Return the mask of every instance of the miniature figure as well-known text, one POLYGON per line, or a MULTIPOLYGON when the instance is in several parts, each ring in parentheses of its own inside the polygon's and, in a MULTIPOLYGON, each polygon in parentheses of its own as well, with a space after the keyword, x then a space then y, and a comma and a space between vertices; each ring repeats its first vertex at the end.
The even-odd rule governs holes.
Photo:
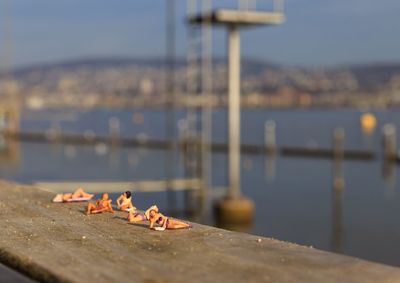
POLYGON ((94 196, 93 194, 89 194, 85 192, 84 192, 82 188, 79 188, 72 193, 58 194, 54 197, 52 201, 57 203, 66 202, 71 202, 86 201, 90 200, 94 196))
POLYGON ((150 222, 150 229, 153 229, 158 231, 162 231, 166 229, 178 229, 189 228, 193 227, 189 224, 185 222, 167 217, 160 213, 157 206, 154 205, 145 211, 145 216, 150 222), (154 227, 154 223, 160 225, 160 227, 154 227))
POLYGON ((105 212, 109 212, 114 213, 114 211, 111 204, 112 201, 109 197, 107 193, 103 193, 101 197, 102 198, 95 201, 97 202, 93 203, 88 203, 86 214, 96 214, 105 212))
POLYGON ((126 191, 126 192, 119 196, 117 200, 116 200, 118 208, 119 209, 122 211, 128 211, 126 212, 135 211, 136 209, 132 203, 131 193, 130 191, 126 191))

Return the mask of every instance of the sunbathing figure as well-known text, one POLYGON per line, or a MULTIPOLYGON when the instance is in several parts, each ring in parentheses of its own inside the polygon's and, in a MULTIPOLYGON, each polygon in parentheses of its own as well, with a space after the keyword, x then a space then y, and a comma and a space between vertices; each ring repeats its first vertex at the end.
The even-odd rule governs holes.
POLYGON ((111 204, 112 201, 109 197, 107 193, 103 193, 100 199, 96 200, 96 202, 94 203, 88 203, 86 214, 96 214, 105 212, 109 212, 114 213, 114 211, 111 204))
POLYGON ((132 211, 136 210, 132 203, 131 193, 130 191, 126 191, 126 192, 119 196, 117 200, 116 200, 118 208, 119 209, 122 211, 132 211))
POLYGON ((146 219, 150 221, 150 229, 159 230, 157 231, 162 231, 166 229, 176 229, 191 228, 192 226, 186 222, 168 217, 160 213, 157 206, 153 205, 147 211, 146 209, 145 215, 146 219), (154 227, 154 224, 160 225, 158 227, 154 227))
POLYGON ((58 194, 54 197, 52 201, 55 202, 69 202, 82 201, 86 201, 90 200, 93 196, 93 194, 89 194, 85 192, 84 192, 82 188, 78 188, 75 192, 71 193, 58 194))

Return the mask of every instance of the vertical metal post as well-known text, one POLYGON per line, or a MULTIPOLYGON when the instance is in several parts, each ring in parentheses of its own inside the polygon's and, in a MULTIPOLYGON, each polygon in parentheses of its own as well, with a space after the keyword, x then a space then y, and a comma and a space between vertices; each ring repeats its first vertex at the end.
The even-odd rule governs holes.
POLYGON ((276 156, 273 154, 267 154, 265 157, 264 167, 265 167, 265 173, 266 180, 270 182, 274 180, 276 175, 276 156))
POLYGON ((345 133, 343 128, 339 127, 334 130, 333 137, 333 154, 335 159, 343 159, 344 155, 344 143, 345 133))
MULTIPOLYGON (((199 35, 199 28, 195 25, 188 24, 187 33, 187 63, 186 100, 186 138, 185 147, 183 152, 184 156, 184 172, 186 177, 193 178, 199 178, 199 172, 201 165, 199 146, 201 146, 198 139, 199 134, 198 131, 198 116, 200 107, 195 106, 190 103, 198 98, 199 88, 199 51, 200 44, 199 35)), ((193 192, 186 191, 184 194, 186 208, 186 212, 192 214, 193 212, 193 192)), ((198 9, 198 0, 186 0, 187 15, 190 16, 195 14, 198 9)))
POLYGON ((333 251, 341 251, 342 241, 343 228, 342 221, 342 205, 343 191, 345 184, 343 173, 344 144, 345 136, 345 132, 343 128, 339 127, 334 129, 333 136, 333 170, 332 168, 333 181, 332 188, 333 186, 332 195, 332 235, 331 242, 333 251))
POLYGON ((343 198, 343 190, 339 190, 334 187, 332 193, 332 199, 331 203, 332 207, 331 232, 331 244, 332 250, 339 253, 342 249, 343 227, 343 204, 342 206, 343 198))
POLYGON ((0 46, 0 50, 3 52, 0 55, 0 68, 0 73, 2 73, 4 80, 3 89, 0 89, 0 94, 11 96, 11 98, 14 94, 16 85, 13 76, 13 72, 12 68, 13 62, 13 55, 12 32, 12 6, 13 4, 11 0, 4 0, 0 11, 2 10, 1 16, 3 17, 2 29, 0 32, 0 36, 3 32, 3 38, 0 38, 0 42, 3 42, 2 46, 0 46))
POLYGON ((271 154, 275 152, 276 142, 276 123, 272 120, 268 120, 265 124, 265 130, 264 134, 265 144, 265 149, 267 153, 267 154, 271 154))
POLYGON ((246 10, 251 10, 251 9, 255 10, 256 8, 256 0, 239 0, 238 5, 239 9, 246 10))
POLYGON ((228 196, 232 198, 240 196, 240 39, 238 27, 235 25, 229 26, 228 35, 228 89, 229 93, 228 102, 228 142, 229 154, 228 152, 229 187, 228 196))
POLYGON ((383 152, 385 161, 393 161, 396 157, 397 153, 396 152, 396 129, 394 125, 392 124, 386 124, 383 128, 383 152))
MULTIPOLYGON (((210 155, 211 153, 209 148, 211 140, 212 122, 212 107, 211 103, 212 93, 212 62, 211 25, 210 21, 204 21, 202 24, 202 69, 201 73, 202 81, 202 96, 203 100, 202 111, 201 152, 201 174, 203 187, 209 187, 210 183, 210 178, 211 164, 210 155)), ((203 13, 211 9, 211 0, 203 0, 202 7, 203 13)))
POLYGON ((187 158, 186 157, 187 153, 187 149, 188 145, 187 146, 188 140, 188 128, 187 121, 186 119, 182 119, 178 121, 178 139, 180 148, 182 164, 186 165, 187 158))
POLYGON ((11 75, 11 68, 12 62, 11 64, 12 56, 12 40, 11 36, 12 32, 11 11, 11 0, 4 0, 1 8, 2 12, 1 15, 3 19, 2 25, 2 29, 0 35, 2 32, 2 41, 3 43, 1 47, 2 51, 3 51, 1 55, 2 67, 0 70, 9 80, 9 75, 11 75))
MULTIPOLYGON (((193 25, 188 26, 187 41, 187 87, 186 85, 187 93, 186 97, 187 107, 187 133, 188 133, 186 158, 187 160, 186 172, 186 176, 194 178, 196 167, 193 163, 193 159, 197 157, 197 147, 195 143, 197 143, 197 117, 196 108, 188 104, 196 95, 198 91, 198 41, 196 37, 197 33, 197 27, 193 25)), ((193 15, 197 10, 197 0, 187 0, 187 15, 193 15)))
POLYGON ((109 135, 114 143, 115 142, 119 139, 120 139, 120 120, 116 117, 111 117, 109 120, 109 135))
POLYGON ((167 0, 166 19, 166 78, 166 101, 168 109, 167 114, 166 124, 167 136, 171 141, 175 138, 174 135, 174 125, 175 91, 175 0, 167 0))
POLYGON ((166 67, 166 99, 165 99, 167 107, 166 116, 166 135, 169 142, 165 162, 165 171, 167 182, 167 196, 171 211, 175 209, 176 203, 175 197, 171 188, 171 179, 173 178, 175 162, 174 154, 175 142, 175 97, 176 93, 175 84, 175 0, 167 0, 166 5, 166 67))
POLYGON ((385 185, 388 187, 389 191, 393 191, 395 189, 396 181, 396 164, 393 162, 388 162, 387 159, 384 163, 383 161, 382 175, 385 185))
POLYGON ((343 170, 344 147, 344 145, 345 133, 343 128, 339 127, 334 130, 333 137, 333 186, 334 190, 342 190, 344 187, 345 181, 344 183, 343 170))
POLYGON ((276 12, 284 12, 284 1, 282 0, 273 0, 273 11, 276 12))

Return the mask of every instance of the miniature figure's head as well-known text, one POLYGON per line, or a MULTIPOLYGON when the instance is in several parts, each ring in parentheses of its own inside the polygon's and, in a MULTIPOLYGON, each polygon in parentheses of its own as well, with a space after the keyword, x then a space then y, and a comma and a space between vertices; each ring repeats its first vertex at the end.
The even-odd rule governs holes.
POLYGON ((107 193, 103 193, 101 197, 102 200, 108 200, 109 197, 107 193))
POLYGON ((155 205, 152 206, 148 209, 146 210, 145 215, 148 220, 152 217, 154 217, 158 211, 159 211, 157 206, 155 205))
POLYGON ((127 191, 123 194, 125 194, 126 198, 130 198, 131 196, 131 192, 129 191, 127 191))

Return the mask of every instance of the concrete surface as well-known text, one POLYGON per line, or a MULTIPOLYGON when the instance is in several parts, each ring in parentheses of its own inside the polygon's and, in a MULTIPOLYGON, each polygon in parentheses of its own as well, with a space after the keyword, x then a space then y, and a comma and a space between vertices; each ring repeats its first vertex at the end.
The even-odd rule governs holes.
POLYGON ((52 193, 17 184, 0 181, 0 220, 3 225, 0 231, 0 261, 16 269, 41 282, 198 282, 363 282, 400 282, 400 269, 321 251, 310 248, 266 238, 222 230, 211 227, 194 224, 193 229, 161 232, 150 230, 143 224, 129 224, 122 213, 85 216, 83 212, 85 204, 54 204, 50 202, 52 193))

